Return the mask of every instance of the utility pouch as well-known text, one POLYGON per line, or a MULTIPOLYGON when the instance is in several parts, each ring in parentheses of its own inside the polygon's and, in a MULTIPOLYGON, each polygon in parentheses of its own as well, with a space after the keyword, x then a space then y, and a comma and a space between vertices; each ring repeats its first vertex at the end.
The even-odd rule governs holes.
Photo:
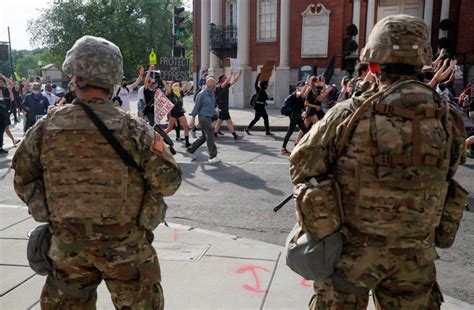
POLYGON ((50 248, 52 235, 49 230, 49 224, 42 224, 29 232, 28 237, 29 237, 27 247, 27 258, 30 266, 37 274, 42 275, 47 275, 52 274, 53 269, 52 265, 52 261, 48 254, 50 248))
POLYGON ((152 195, 149 191, 146 191, 140 211, 138 218, 138 226, 152 232, 159 224, 164 222, 167 210, 167 206, 162 196, 157 197, 152 195))
POLYGON ((467 201, 468 193, 459 183, 452 179, 449 184, 449 185, 443 210, 439 224, 435 231, 435 245, 440 248, 450 248, 454 242, 455 237, 459 227, 463 212, 467 207, 467 201))
POLYGON ((298 223, 304 232, 309 234, 313 239, 320 240, 330 235, 339 230, 344 220, 344 213, 342 208, 341 195, 338 184, 331 175, 325 181, 317 182, 314 178, 309 181, 298 185, 294 193, 296 208, 296 214, 298 223))

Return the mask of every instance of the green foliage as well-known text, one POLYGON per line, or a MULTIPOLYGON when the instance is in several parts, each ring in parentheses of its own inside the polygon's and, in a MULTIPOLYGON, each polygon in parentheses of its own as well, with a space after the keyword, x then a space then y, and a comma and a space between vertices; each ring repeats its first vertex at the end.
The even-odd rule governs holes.
MULTIPOLYGON (((50 60, 60 68, 66 53, 77 39, 85 35, 91 35, 103 37, 117 44, 121 49, 124 59, 124 70, 127 75, 137 75, 137 70, 141 65, 148 66, 148 55, 153 47, 158 57, 171 55, 172 33, 172 19, 173 5, 182 5, 182 0, 139 0, 121 1, 117 0, 101 1, 76 1, 64 1, 42 10, 40 16, 34 20, 30 21, 28 30, 33 44, 46 47, 48 51, 50 60)), ((184 24, 184 28, 179 40, 186 49, 186 56, 192 57, 192 35, 191 12, 185 12, 186 20, 184 24)))

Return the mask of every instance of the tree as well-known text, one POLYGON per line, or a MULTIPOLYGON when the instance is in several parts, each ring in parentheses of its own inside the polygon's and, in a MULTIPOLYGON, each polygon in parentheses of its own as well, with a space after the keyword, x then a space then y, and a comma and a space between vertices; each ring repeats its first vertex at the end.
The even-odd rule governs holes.
MULTIPOLYGON (((153 47, 158 57, 171 55, 172 5, 182 5, 182 0, 165 0, 95 1, 77 1, 64 1, 42 10, 40 16, 34 20, 30 21, 28 30, 30 34, 32 43, 47 48, 49 52, 49 58, 60 68, 67 51, 71 48, 75 41, 84 35, 91 35, 103 37, 118 45, 124 58, 124 70, 127 75, 135 75, 139 66, 148 64, 148 55, 153 47)), ((188 42, 192 36, 192 28, 186 30, 183 34, 183 41, 188 42)), ((187 56, 192 57, 192 40, 190 47, 186 46, 187 56)))

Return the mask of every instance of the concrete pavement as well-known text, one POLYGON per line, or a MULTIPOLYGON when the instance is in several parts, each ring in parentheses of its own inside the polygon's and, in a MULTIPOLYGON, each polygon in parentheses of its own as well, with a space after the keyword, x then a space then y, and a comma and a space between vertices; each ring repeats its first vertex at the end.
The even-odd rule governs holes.
MULTIPOLYGON (((166 309, 305 309, 312 294, 312 282, 303 280, 286 266, 283 247, 239 237, 171 223, 169 228, 161 226, 155 231, 155 240, 153 244, 157 251, 162 269, 162 284, 164 289, 166 309)), ((25 207, 0 205, 0 294, 0 309, 39 309, 39 297, 45 277, 36 275, 28 266, 26 256, 27 232, 38 225, 28 214, 25 207)), ((103 282, 99 287, 97 309, 114 309, 107 289, 103 282)), ((463 310, 474 309, 474 306, 446 296, 442 309, 463 310)), ((374 309, 372 301, 368 309, 374 309)))

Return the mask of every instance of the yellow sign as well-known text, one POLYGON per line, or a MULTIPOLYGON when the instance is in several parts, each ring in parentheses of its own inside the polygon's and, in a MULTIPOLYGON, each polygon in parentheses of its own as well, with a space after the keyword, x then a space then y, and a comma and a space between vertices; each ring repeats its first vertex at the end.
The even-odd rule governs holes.
POLYGON ((16 72, 14 72, 15 77, 17 81, 20 81, 21 80, 21 76, 16 72))
POLYGON ((157 64, 156 54, 155 53, 153 48, 149 55, 149 63, 150 65, 154 65, 157 64))

